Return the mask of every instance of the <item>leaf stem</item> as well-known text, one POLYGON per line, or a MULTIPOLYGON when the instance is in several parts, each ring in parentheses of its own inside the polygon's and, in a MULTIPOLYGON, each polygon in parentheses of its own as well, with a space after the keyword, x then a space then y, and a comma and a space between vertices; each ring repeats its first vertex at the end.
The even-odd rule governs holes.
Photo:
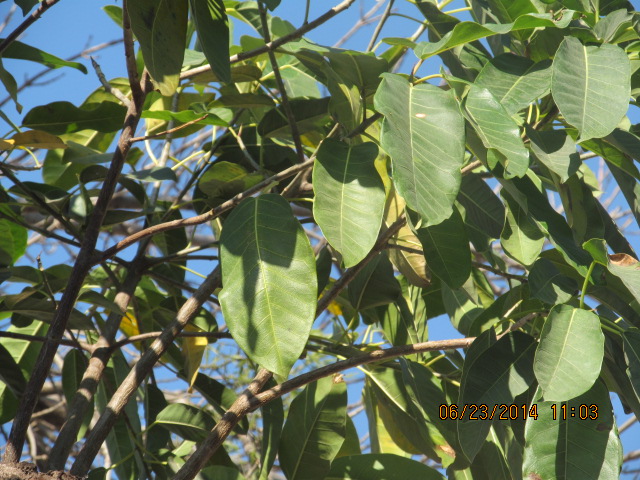
POLYGON ((585 300, 586 292, 588 288, 589 279, 590 279, 594 268, 595 268, 596 263, 597 262, 593 261, 590 266, 586 275, 585 278, 582 289, 580 300, 580 308, 583 309, 585 308, 585 300))

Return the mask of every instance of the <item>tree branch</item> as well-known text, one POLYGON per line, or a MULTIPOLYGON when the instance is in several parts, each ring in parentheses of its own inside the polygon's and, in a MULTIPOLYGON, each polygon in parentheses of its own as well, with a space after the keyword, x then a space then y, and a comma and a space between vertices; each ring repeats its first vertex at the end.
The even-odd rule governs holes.
MULTIPOLYGON (((299 163, 304 162, 305 158, 297 122, 290 104, 286 90, 273 49, 268 49, 268 54, 278 89, 279 89, 283 108, 287 118, 293 139, 299 163)), ((266 44, 270 44, 271 40, 270 35, 266 12, 262 0, 257 1, 263 33, 263 37, 266 44)))
MULTIPOLYGON (((234 64, 246 59, 252 58, 261 54, 277 48, 302 36, 306 33, 318 27, 339 13, 349 8, 356 0, 345 0, 329 10, 319 17, 290 33, 268 43, 261 47, 245 52, 241 52, 230 57, 230 63, 234 64)), ((194 68, 181 73, 180 79, 187 79, 203 73, 211 71, 211 65, 205 65, 203 66, 194 68)))
MULTIPOLYGON (((46 337, 54 340, 60 339, 66 329, 68 320, 86 276, 92 267, 92 259, 107 208, 114 191, 121 170, 131 145, 129 139, 133 136, 141 115, 144 99, 151 86, 151 82, 147 74, 143 80, 139 96, 134 96, 129 106, 122 131, 107 174, 88 222, 81 248, 72 269, 67 286, 55 312, 46 337)), ((20 459, 27 429, 41 390, 48 374, 59 344, 55 342, 45 342, 38 355, 35 366, 24 393, 20 409, 13 423, 3 460, 4 463, 17 463, 20 459)))
POLYGON ((163 331, 144 353, 140 359, 115 392, 102 414, 88 436, 71 469, 71 474, 79 476, 85 476, 106 437, 120 414, 141 383, 149 374, 156 363, 169 347, 188 322, 197 315, 204 303, 221 283, 220 268, 218 265, 191 297, 185 302, 177 313, 175 318, 163 331))
POLYGON ((56 4, 59 0, 42 0, 38 8, 32 13, 0 43, 0 58, 3 52, 28 28, 36 21, 51 7, 56 4))

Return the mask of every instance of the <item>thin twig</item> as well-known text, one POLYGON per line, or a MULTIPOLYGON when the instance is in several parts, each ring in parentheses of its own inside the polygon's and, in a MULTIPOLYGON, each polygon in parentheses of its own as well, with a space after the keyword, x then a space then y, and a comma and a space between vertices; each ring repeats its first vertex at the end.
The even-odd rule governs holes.
MULTIPOLYGON (((273 49, 267 51, 277 85, 280 92, 282 107, 287 118, 296 150, 299 164, 305 161, 305 157, 297 122, 290 104, 287 93, 273 49)), ((261 0, 257 2, 262 28, 262 33, 266 44, 270 44, 271 40, 265 7, 261 0)))
POLYGON ((197 123, 207 118, 209 115, 208 113, 198 118, 190 121, 183 124, 173 128, 157 133, 140 137, 134 137, 130 139, 131 143, 147 140, 174 133, 175 132, 197 123))
POLYGON ((109 83, 101 69, 100 65, 96 61, 93 56, 89 56, 90 60, 93 67, 97 75, 100 82, 104 88, 106 92, 114 96, 119 100, 128 108, 130 101, 118 88, 114 87, 109 83))
POLYGON ((374 47, 378 37, 381 31, 389 17, 395 0, 389 0, 387 7, 383 13, 380 20, 373 33, 369 43, 366 50, 368 52, 372 51, 374 47))
POLYGON ((39 19, 45 11, 46 12, 50 7, 56 4, 59 0, 42 0, 39 7, 32 13, 1 42, 0 43, 0 58, 3 52, 29 27, 39 19))
MULTIPOLYGON (((345 0, 329 10, 319 17, 294 31, 270 42, 261 47, 245 52, 241 52, 230 57, 230 63, 234 64, 244 60, 249 59, 277 48, 301 37, 306 33, 316 28, 351 6, 356 0, 345 0)), ((180 78, 183 79, 191 78, 196 75, 208 72, 212 69, 210 65, 206 65, 192 69, 181 73, 180 78)))

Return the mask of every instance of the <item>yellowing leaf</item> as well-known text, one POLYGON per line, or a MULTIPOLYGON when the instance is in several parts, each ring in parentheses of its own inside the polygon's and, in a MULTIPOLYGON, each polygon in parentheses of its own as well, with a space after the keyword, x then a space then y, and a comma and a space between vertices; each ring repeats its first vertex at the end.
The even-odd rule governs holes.
POLYGON ((343 314, 343 312, 341 307, 336 301, 332 301, 327 308, 328 311, 332 314, 338 316, 343 314))
POLYGON ((128 337, 141 334, 138 325, 137 318, 131 313, 126 313, 123 317, 121 321, 120 328, 123 333, 128 337))
POLYGON ((31 148, 52 149, 67 148, 67 146, 59 137, 40 130, 29 130, 31 131, 21 132, 16 134, 9 139, 4 140, 0 140, 0 150, 7 150, 15 148, 31 148))
MULTIPOLYGON (((187 377, 189 380, 189 393, 193 392, 193 385, 195 382, 205 349, 208 343, 207 337, 182 337, 182 353, 184 358, 187 377)), ((189 324, 183 330, 187 332, 201 332, 204 330, 189 324)))

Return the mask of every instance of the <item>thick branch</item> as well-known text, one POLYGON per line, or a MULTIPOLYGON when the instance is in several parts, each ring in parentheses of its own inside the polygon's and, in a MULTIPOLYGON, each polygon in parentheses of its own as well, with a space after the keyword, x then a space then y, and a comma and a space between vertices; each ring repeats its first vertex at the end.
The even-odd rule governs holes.
MULTIPOLYGON (((322 378, 338 373, 353 367, 398 357, 412 355, 420 352, 456 349, 469 347, 475 338, 464 338, 462 339, 435 341, 394 347, 378 350, 346 359, 301 375, 285 382, 261 393, 250 394, 246 391, 242 396, 237 399, 194 453, 172 479, 174 480, 189 480, 193 479, 242 418, 249 413, 283 395, 322 378)), ((264 375, 261 370, 254 382, 264 375)))
MULTIPOLYGON (((267 43, 263 46, 246 52, 241 52, 230 57, 231 64, 257 56, 270 50, 274 50, 285 44, 301 37, 306 33, 318 27, 339 13, 349 8, 356 0, 345 0, 322 15, 311 22, 305 24, 296 30, 286 35, 267 43)), ((180 79, 187 79, 199 74, 208 72, 212 69, 209 64, 204 66, 182 72, 180 79)))
MULTIPOLYGON (((92 259, 104 217, 126 157, 130 149, 129 139, 133 136, 141 115, 141 110, 145 95, 152 84, 146 76, 140 97, 134 97, 128 108, 124 126, 108 172, 87 226, 82 244, 65 290, 56 310, 47 335, 52 340, 60 339, 66 329, 68 320, 86 276, 92 267, 92 259)), ((19 462, 29 422, 58 347, 58 342, 45 342, 39 353, 33 372, 23 395, 20 409, 13 424, 3 459, 4 463, 15 463, 19 462)))
POLYGON ((190 298, 186 301, 177 313, 175 318, 145 352, 114 394, 86 440, 71 469, 72 474, 80 476, 86 475, 101 446, 112 427, 131 397, 145 378, 149 375, 156 363, 174 341, 176 337, 186 325, 200 310, 203 304, 220 285, 221 279, 219 266, 213 271, 190 298))

